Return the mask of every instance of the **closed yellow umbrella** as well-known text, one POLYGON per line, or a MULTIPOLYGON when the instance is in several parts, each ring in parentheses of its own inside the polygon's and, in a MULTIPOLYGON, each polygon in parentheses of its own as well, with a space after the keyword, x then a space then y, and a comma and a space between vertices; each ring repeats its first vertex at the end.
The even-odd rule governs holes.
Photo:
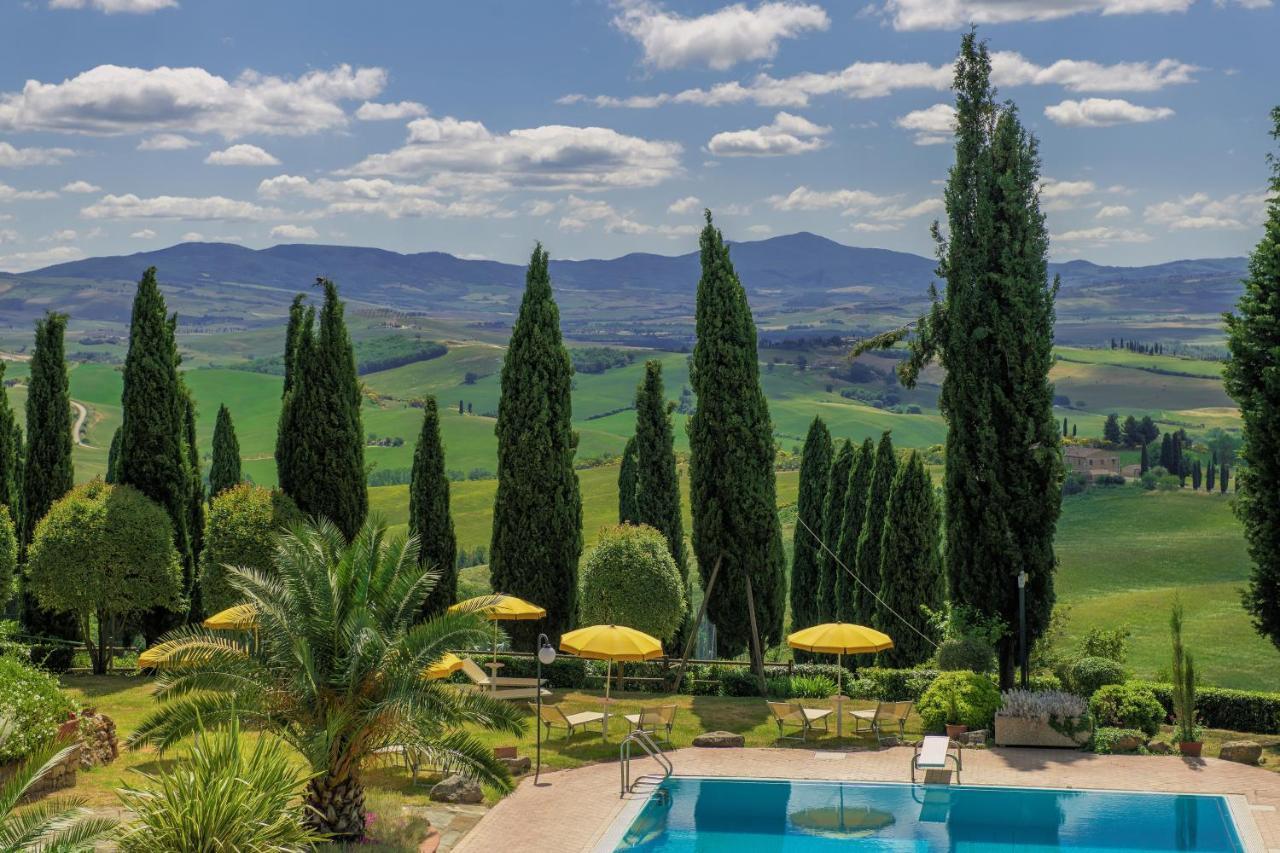
POLYGON ((821 624, 792 633, 787 637, 788 645, 794 648, 816 653, 835 653, 838 657, 838 687, 836 699, 837 705, 837 736, 842 737, 842 705, 843 701, 842 686, 842 655, 847 654, 874 653, 894 647, 893 641, 888 635, 871 628, 854 624, 838 622, 821 624))
POLYGON ((431 665, 424 668, 422 674, 425 679, 440 679, 445 678, 462 668, 464 662, 451 652, 447 652, 437 661, 431 665))
MULTIPOLYGON (((514 596, 502 594, 493 595, 473 597, 450 607, 449 612, 477 612, 494 623, 493 663, 496 664, 498 640, 498 621, 521 621, 541 619, 546 616, 546 609, 514 596)), ((496 676, 496 665, 491 674, 496 676)))
POLYGON ((253 604, 245 603, 225 609, 209 617, 202 623, 204 627, 213 630, 225 630, 244 631, 253 630, 258 627, 258 621, 256 608, 253 604))
POLYGON ((661 642, 650 635, 629 627, 612 625, 597 625, 575 630, 562 635, 560 646, 561 650, 581 657, 607 661, 605 688, 605 730, 607 725, 611 667, 613 661, 642 661, 661 657, 663 653, 661 642))

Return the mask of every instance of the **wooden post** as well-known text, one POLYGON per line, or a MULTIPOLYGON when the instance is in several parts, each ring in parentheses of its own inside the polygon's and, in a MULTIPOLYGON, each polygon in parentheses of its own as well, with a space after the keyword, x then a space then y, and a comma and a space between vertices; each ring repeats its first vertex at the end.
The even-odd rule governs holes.
POLYGON ((755 610, 752 584, 749 574, 746 578, 747 588, 747 597, 751 635, 750 649, 752 658, 752 666, 757 676, 761 696, 767 696, 767 681, 765 676, 755 610))
POLYGON ((670 692, 674 693, 678 692, 687 663, 696 642, 698 631, 705 614, 710 596, 715 584, 721 564, 721 559, 718 555, 708 582, 700 607, 695 620, 686 639, 682 657, 678 665, 670 686, 670 692))

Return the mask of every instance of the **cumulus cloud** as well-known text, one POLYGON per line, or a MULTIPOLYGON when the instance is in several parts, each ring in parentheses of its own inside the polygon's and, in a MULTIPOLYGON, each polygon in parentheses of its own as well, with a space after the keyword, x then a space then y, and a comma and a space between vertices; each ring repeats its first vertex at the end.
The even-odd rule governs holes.
POLYGON ((1266 192, 1232 194, 1215 199, 1202 191, 1178 199, 1146 206, 1143 217, 1148 223, 1164 226, 1171 230, 1237 230, 1256 226, 1264 222, 1268 197, 1266 192))
POLYGON ((402 101, 394 103, 383 103, 365 102, 355 112, 356 118, 363 121, 374 121, 397 120, 428 115, 428 110, 423 104, 411 101, 402 101))
POLYGON ((545 216, 553 212, 556 206, 555 203, 547 200, 536 200, 527 205, 526 211, 529 216, 545 216))
POLYGON ((375 97, 385 85, 386 72, 379 68, 354 68, 344 64, 328 70, 315 70, 293 79, 247 71, 230 81, 198 67, 146 69, 103 64, 56 84, 29 79, 20 91, 0 93, 0 131, 45 131, 105 135, 185 130, 196 133, 216 133, 229 140, 249 134, 303 135, 346 125, 348 119, 341 102, 375 97))
MULTIPOLYGON (((974 24, 1007 23, 1025 21, 1046 21, 1080 14, 1123 15, 1146 13, 1174 13, 1186 11, 1196 0, 887 0, 883 8, 894 28, 900 30, 955 29, 974 24)), ((1271 0, 1234 0, 1245 8, 1261 8, 1270 5, 1271 0)), ((1217 0, 1216 5, 1226 5, 1226 0, 1217 0)))
POLYGON ((830 126, 821 126, 800 116, 785 112, 778 112, 771 124, 752 129, 717 133, 709 140, 707 148, 713 154, 719 156, 769 156, 792 155, 819 150, 827 144, 823 137, 831 132, 830 126))
POLYGON ((172 133, 162 133, 146 138, 140 141, 137 146, 137 150, 148 151, 162 151, 183 150, 193 147, 197 147, 199 143, 180 134, 172 133))
POLYGON ((270 166, 279 165, 280 161, 275 157, 260 147, 248 144, 237 144, 220 151, 211 152, 203 161, 207 164, 225 166, 270 166))
POLYGON ((323 212, 329 214, 378 214, 394 219, 405 217, 429 217, 452 218, 481 216, 503 218, 515 215, 490 201, 473 197, 450 201, 441 199, 443 190, 431 185, 400 183, 381 178, 373 179, 358 178, 312 180, 301 176, 282 175, 259 182, 258 193, 261 197, 272 200, 295 197, 324 202, 323 212))
POLYGON ((902 228, 902 223, 884 222, 856 222, 849 226, 849 230, 859 233, 879 233, 896 231, 902 228))
POLYGON ((925 109, 915 110, 894 120, 895 125, 901 128, 915 133, 914 141, 915 145, 929 145, 946 143, 954 133, 956 110, 951 104, 939 103, 925 109))
POLYGON ((61 163, 65 159, 75 156, 77 152, 68 148, 42 148, 34 147, 18 148, 7 142, 0 141, 0 167, 15 168, 22 168, 31 166, 54 165, 61 163))
MULTIPOLYGON (((860 189, 842 189, 827 191, 817 191, 801 185, 785 196, 777 195, 768 198, 774 209, 785 211, 806 211, 840 209, 843 216, 855 216, 882 224, 898 222, 941 211, 944 206, 941 199, 932 198, 906 204, 899 195, 883 195, 860 189)), ((891 230, 885 228, 875 230, 891 230)))
POLYGON ((133 232, 130 236, 135 239, 151 240, 157 238, 157 232, 149 228, 145 228, 138 231, 133 232))
POLYGON ((41 190, 19 190, 0 182, 0 202, 42 200, 57 198, 57 193, 53 191, 41 190))
POLYGON ((429 173, 437 186, 452 185, 474 191, 493 191, 513 187, 557 189, 583 189, 655 185, 679 172, 680 143, 624 135, 609 128, 550 125, 493 134, 480 122, 446 118, 419 118, 408 125, 410 132, 407 144, 393 151, 369 156, 344 172, 356 176, 417 176, 429 173))
POLYGON ((101 187, 84 180, 76 180, 66 184, 60 189, 64 192, 81 194, 94 193, 100 191, 101 187))
POLYGON ((640 43, 647 64, 664 69, 693 65, 704 65, 716 70, 725 70, 740 62, 770 59, 776 55, 780 40, 795 38, 806 32, 826 30, 831 25, 827 14, 820 5, 785 2, 764 2, 752 10, 740 2, 697 17, 684 17, 645 0, 628 0, 613 21, 616 27, 640 43))
POLYGON ((156 219, 246 221, 280 218, 283 214, 280 210, 260 206, 250 202, 231 199, 221 196, 196 197, 164 196, 142 198, 134 194, 107 195, 98 201, 81 209, 81 215, 89 219, 156 219))
POLYGON ((309 241, 318 239, 319 235, 315 228, 310 226, 300 226, 293 224, 284 224, 273 227, 270 231, 270 237, 274 239, 295 240, 309 241))
POLYGON ((25 272, 60 263, 77 260, 85 257, 85 253, 77 247, 71 246, 58 246, 52 248, 29 252, 19 252, 0 256, 0 269, 16 272, 25 272))
POLYGON ((650 225, 636 221, 630 213, 620 212, 607 202, 599 199, 586 199, 571 195, 563 202, 566 212, 557 225, 562 231, 575 232, 584 230, 590 225, 598 225, 607 233, 619 233, 633 235, 656 235, 674 239, 692 236, 699 232, 699 227, 692 225, 650 225))
POLYGON ((1057 104, 1046 106, 1044 112, 1047 117, 1056 124, 1074 127, 1104 127, 1130 123, 1145 123, 1164 119, 1174 116, 1172 108, 1139 106, 1123 99, 1088 98, 1080 100, 1065 100, 1057 104))
POLYGON ((698 209, 701 204, 699 197, 690 195, 676 200, 669 205, 667 209, 669 213, 680 215, 688 214, 698 209))
POLYGON ((1094 218, 1101 219, 1123 218, 1131 215, 1131 211, 1129 207, 1124 205, 1107 205, 1099 209, 1094 218))
POLYGON ((165 9, 178 7, 178 0, 49 0, 49 8, 54 9, 79 9, 90 8, 108 14, 147 14, 165 9))
POLYGON ((1132 229, 1120 229, 1104 226, 1098 226, 1089 228, 1072 230, 1052 235, 1051 240, 1058 242, 1075 243, 1093 246, 1103 246, 1114 243, 1139 243, 1148 242, 1153 238, 1144 231, 1132 229))
POLYGON ((753 235, 766 236, 774 232, 772 226, 762 224, 750 225, 746 230, 753 235))

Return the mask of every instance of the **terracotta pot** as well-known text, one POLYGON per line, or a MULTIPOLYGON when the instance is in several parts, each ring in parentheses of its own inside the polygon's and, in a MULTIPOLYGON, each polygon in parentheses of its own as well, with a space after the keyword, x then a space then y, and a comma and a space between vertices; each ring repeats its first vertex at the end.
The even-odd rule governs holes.
POLYGON ((948 723, 945 726, 947 737, 954 740, 967 732, 967 725, 963 724, 952 724, 948 723))
POLYGON ((1203 746, 1203 742, 1179 742, 1179 749, 1181 754, 1187 757, 1201 757, 1203 746))
POLYGON ((495 758, 517 758, 517 746, 503 746, 501 747, 494 747, 494 754, 495 758))

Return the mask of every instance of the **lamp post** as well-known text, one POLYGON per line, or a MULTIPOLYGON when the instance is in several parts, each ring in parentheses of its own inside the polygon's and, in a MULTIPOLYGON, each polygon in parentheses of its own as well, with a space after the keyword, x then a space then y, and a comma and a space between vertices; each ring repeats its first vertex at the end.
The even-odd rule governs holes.
POLYGON ((556 657, 556 652, 545 632, 538 636, 537 667, 537 682, 535 688, 537 711, 537 717, 535 723, 537 731, 536 752, 535 787, 538 783, 541 763, 541 742, 542 720, 541 715, 542 693, 542 666, 552 664, 556 657))
POLYGON ((1028 579, 1027 571, 1021 570, 1017 577, 1019 596, 1019 654, 1021 670, 1021 686, 1025 691, 1028 686, 1028 676, 1027 667, 1028 661, 1026 615, 1026 586, 1028 579))

